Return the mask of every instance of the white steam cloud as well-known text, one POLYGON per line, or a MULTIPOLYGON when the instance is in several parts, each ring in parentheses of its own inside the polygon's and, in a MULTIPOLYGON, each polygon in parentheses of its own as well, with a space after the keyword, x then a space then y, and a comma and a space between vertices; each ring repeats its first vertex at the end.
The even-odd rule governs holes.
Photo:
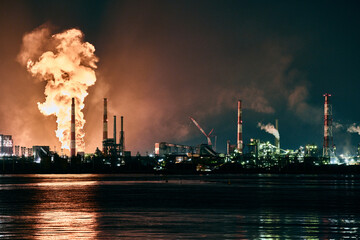
POLYGON ((274 127, 275 126, 269 123, 267 125, 263 125, 263 124, 259 122, 258 125, 258 127, 262 130, 264 130, 269 133, 275 136, 276 139, 280 139, 280 136, 278 130, 274 127))
POLYGON ((331 123, 333 124, 333 127, 337 128, 335 129, 340 129, 344 127, 344 125, 341 125, 343 124, 336 122, 331 123))
POLYGON ((356 133, 360 135, 360 126, 356 126, 356 125, 354 122, 352 125, 347 128, 347 131, 351 133, 356 133))

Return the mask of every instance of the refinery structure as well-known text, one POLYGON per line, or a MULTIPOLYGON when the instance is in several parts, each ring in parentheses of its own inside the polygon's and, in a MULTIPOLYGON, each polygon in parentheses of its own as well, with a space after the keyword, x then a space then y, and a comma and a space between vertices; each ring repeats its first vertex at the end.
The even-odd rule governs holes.
POLYGON ((76 102, 75 98, 71 98, 70 147, 70 156, 65 155, 62 149, 59 154, 55 149, 51 151, 49 146, 37 146, 27 147, 15 145, 11 135, 0 134, 0 157, 2 161, 2 172, 24 172, 28 169, 49 172, 94 172, 149 171, 169 171, 173 170, 186 171, 217 171, 230 166, 231 172, 235 169, 252 170, 250 169, 278 170, 301 166, 352 165, 359 165, 360 161, 359 153, 351 157, 336 156, 336 149, 333 141, 332 120, 332 107, 330 103, 331 94, 324 94, 324 133, 322 149, 311 143, 297 149, 281 149, 280 144, 279 123, 278 119, 274 119, 274 125, 270 124, 264 125, 259 122, 258 127, 274 135, 274 142, 266 142, 253 138, 247 143, 243 142, 242 100, 237 101, 237 121, 236 144, 231 144, 229 139, 226 143, 226 152, 220 153, 216 151, 217 137, 213 133, 213 129, 207 134, 200 125, 193 117, 188 117, 205 137, 208 142, 192 146, 176 143, 160 142, 155 143, 154 152, 141 156, 138 152, 134 157, 125 147, 124 117, 120 116, 120 128, 119 135, 117 135, 117 117, 113 115, 113 136, 109 138, 108 127, 107 97, 103 101, 103 133, 101 151, 98 147, 95 153, 87 154, 77 151, 76 140, 75 116, 76 102))

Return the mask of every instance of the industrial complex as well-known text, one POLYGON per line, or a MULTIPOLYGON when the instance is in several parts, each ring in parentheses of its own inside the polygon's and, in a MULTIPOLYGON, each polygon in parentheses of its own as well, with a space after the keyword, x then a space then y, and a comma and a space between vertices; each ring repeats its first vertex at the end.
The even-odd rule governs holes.
POLYGON ((190 116, 190 119, 206 138, 208 143, 191 146, 176 143, 160 142, 155 143, 154 152, 143 156, 139 154, 133 155, 125 149, 124 116, 120 117, 120 131, 117 137, 116 116, 113 116, 113 137, 108 137, 108 125, 107 98, 104 98, 103 131, 102 149, 97 149, 95 153, 88 154, 76 151, 75 113, 76 101, 72 97, 71 106, 71 123, 70 156, 65 155, 61 149, 61 152, 51 151, 49 146, 38 146, 26 147, 15 145, 11 135, 0 134, 0 158, 2 162, 1 172, 29 172, 33 171, 46 172, 110 172, 133 171, 173 171, 216 172, 225 169, 232 170, 273 170, 280 171, 285 169, 306 166, 347 165, 360 165, 360 151, 356 156, 350 157, 336 156, 335 147, 333 143, 332 124, 332 107, 330 103, 331 94, 324 94, 324 136, 322 149, 315 145, 309 144, 294 150, 280 148, 280 138, 277 118, 275 122, 275 126, 271 124, 263 125, 259 123, 259 127, 274 135, 274 142, 265 142, 258 139, 251 139, 249 143, 243 144, 242 100, 238 100, 237 109, 237 143, 232 145, 228 139, 225 153, 216 152, 216 135, 214 145, 211 140, 213 129, 207 134, 196 120, 190 116))

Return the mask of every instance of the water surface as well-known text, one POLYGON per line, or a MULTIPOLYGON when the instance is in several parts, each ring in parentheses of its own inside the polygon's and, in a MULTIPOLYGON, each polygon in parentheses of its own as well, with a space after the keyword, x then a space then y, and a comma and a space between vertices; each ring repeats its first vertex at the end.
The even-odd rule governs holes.
POLYGON ((0 238, 9 239, 317 239, 360 238, 360 176, 306 175, 241 175, 187 176, 121 175, 81 174, 76 175, 66 174, 38 175, 0 175, 0 238))

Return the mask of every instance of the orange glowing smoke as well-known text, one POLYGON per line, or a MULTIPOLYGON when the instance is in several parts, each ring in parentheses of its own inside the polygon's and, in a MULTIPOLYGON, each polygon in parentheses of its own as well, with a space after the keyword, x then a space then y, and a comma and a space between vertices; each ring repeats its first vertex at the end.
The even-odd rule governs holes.
POLYGON ((57 117, 57 126, 56 135, 59 139, 64 149, 70 149, 70 142, 71 98, 75 97, 75 113, 76 121, 75 125, 76 131, 76 144, 78 151, 85 151, 85 145, 84 138, 85 134, 83 128, 85 123, 84 114, 81 112, 84 107, 84 100, 88 93, 87 91, 88 87, 94 85, 96 81, 95 73, 97 58, 94 54, 95 49, 94 46, 87 42, 83 42, 83 33, 77 29, 70 29, 54 35, 49 35, 49 30, 43 28, 35 31, 24 36, 22 53, 18 56, 21 58, 27 57, 26 63, 27 69, 33 76, 38 77, 43 81, 47 82, 44 93, 46 98, 44 103, 37 102, 40 112, 47 116, 54 115, 57 117), (46 50, 40 52, 41 48, 46 50), (26 46, 32 46, 31 48, 26 46))

